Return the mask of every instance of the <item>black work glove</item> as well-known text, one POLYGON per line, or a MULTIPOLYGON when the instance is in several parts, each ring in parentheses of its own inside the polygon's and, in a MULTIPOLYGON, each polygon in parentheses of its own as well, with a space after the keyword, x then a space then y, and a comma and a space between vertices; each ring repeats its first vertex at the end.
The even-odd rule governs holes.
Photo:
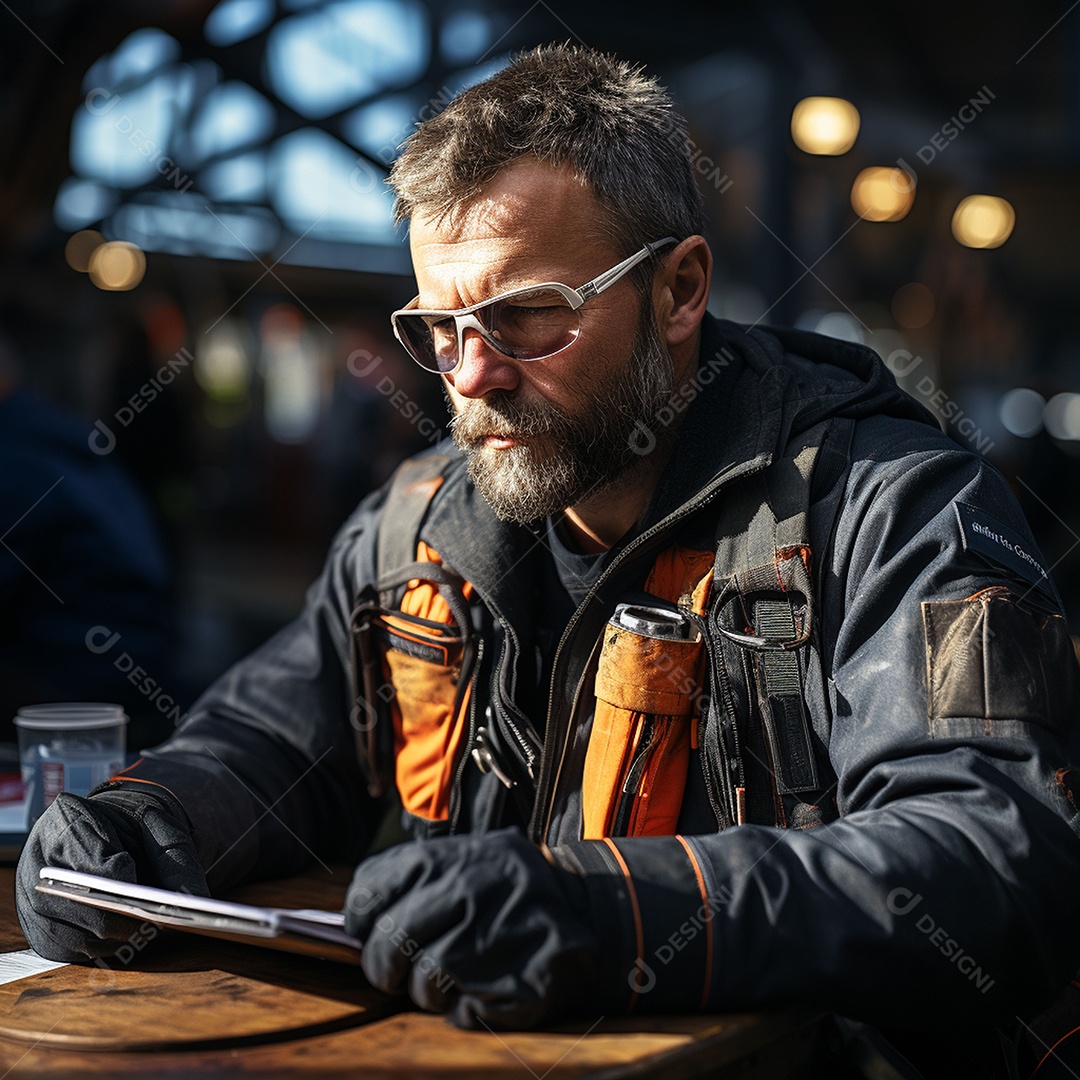
POLYGON ((37 821, 26 842, 16 873, 16 904, 19 921, 30 946, 42 956, 56 961, 79 962, 113 955, 139 931, 140 921, 36 890, 41 867, 62 867, 129 882, 208 895, 205 875, 197 859, 189 824, 180 803, 161 788, 161 795, 127 789, 109 789, 85 799, 62 791, 37 821))
POLYGON ((575 874, 553 865, 515 828, 492 832, 407 842, 365 860, 356 871, 345 905, 345 927, 363 944, 362 967, 374 987, 396 995, 406 991, 417 1005, 431 1011, 446 1011, 458 1027, 531 1027, 589 1006, 598 977, 598 942, 590 923, 585 882, 575 874))

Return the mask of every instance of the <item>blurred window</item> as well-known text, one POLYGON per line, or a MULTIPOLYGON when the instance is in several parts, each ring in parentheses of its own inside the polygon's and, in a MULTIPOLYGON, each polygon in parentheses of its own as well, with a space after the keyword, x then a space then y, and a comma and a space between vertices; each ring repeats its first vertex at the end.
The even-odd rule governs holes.
POLYGON ((60 186, 53 211, 64 230, 98 229, 107 239, 126 240, 147 251, 408 273, 408 258, 392 218, 392 198, 384 181, 398 149, 419 121, 434 116, 460 91, 506 64, 508 53, 488 55, 500 35, 493 15, 468 5, 437 13, 415 0, 235 0, 221 0, 206 17, 201 38, 184 43, 152 26, 136 31, 88 68, 83 84, 83 100, 73 116, 70 152, 72 176, 60 186))

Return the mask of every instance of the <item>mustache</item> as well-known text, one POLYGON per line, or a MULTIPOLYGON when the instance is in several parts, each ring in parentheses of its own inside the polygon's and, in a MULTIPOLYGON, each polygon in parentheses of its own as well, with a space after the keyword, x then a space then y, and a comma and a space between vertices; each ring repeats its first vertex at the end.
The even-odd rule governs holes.
POLYGON ((463 406, 451 419, 450 426, 456 441, 467 443, 478 441, 489 435, 509 435, 523 437, 533 437, 558 434, 565 429, 566 419, 558 409, 549 403, 529 403, 518 400, 506 390, 491 392, 484 400, 476 399, 463 406))

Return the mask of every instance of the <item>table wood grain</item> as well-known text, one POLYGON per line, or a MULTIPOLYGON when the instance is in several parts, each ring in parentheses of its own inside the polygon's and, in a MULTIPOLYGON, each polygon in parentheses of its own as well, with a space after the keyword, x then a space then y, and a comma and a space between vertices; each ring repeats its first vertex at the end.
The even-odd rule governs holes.
MULTIPOLYGON (((665 1017, 595 1017, 537 1032, 460 1031, 438 1016, 420 1013, 368 987, 356 967, 244 945, 173 933, 137 950, 129 965, 70 965, 0 986, 0 1077, 122 1076, 279 1078, 313 1074, 326 1078, 363 1076, 393 1080, 440 1077, 518 1080, 588 1076, 608 1080, 636 1077, 798 1076, 817 1044, 817 1018, 812 1011, 665 1017)), ((316 869, 299 878, 247 887, 229 897, 266 905, 340 907, 351 872, 347 868, 316 869)), ((27 948, 14 913, 12 867, 0 868, 0 951, 27 948)))

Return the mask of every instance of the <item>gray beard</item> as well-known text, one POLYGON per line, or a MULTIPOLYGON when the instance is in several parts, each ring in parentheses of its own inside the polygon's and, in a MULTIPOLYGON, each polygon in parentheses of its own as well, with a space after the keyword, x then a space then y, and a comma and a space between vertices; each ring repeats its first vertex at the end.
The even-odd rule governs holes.
POLYGON ((523 404, 512 394, 501 390, 467 404, 451 421, 451 433, 456 445, 466 453, 470 478, 500 519, 525 524, 560 512, 632 476, 647 460, 632 436, 670 401, 675 387, 671 359, 658 333, 650 301, 643 304, 631 354, 614 385, 584 390, 579 408, 572 414, 548 404, 523 404), (485 450, 482 438, 495 431, 524 437, 524 443, 502 450, 485 450))

